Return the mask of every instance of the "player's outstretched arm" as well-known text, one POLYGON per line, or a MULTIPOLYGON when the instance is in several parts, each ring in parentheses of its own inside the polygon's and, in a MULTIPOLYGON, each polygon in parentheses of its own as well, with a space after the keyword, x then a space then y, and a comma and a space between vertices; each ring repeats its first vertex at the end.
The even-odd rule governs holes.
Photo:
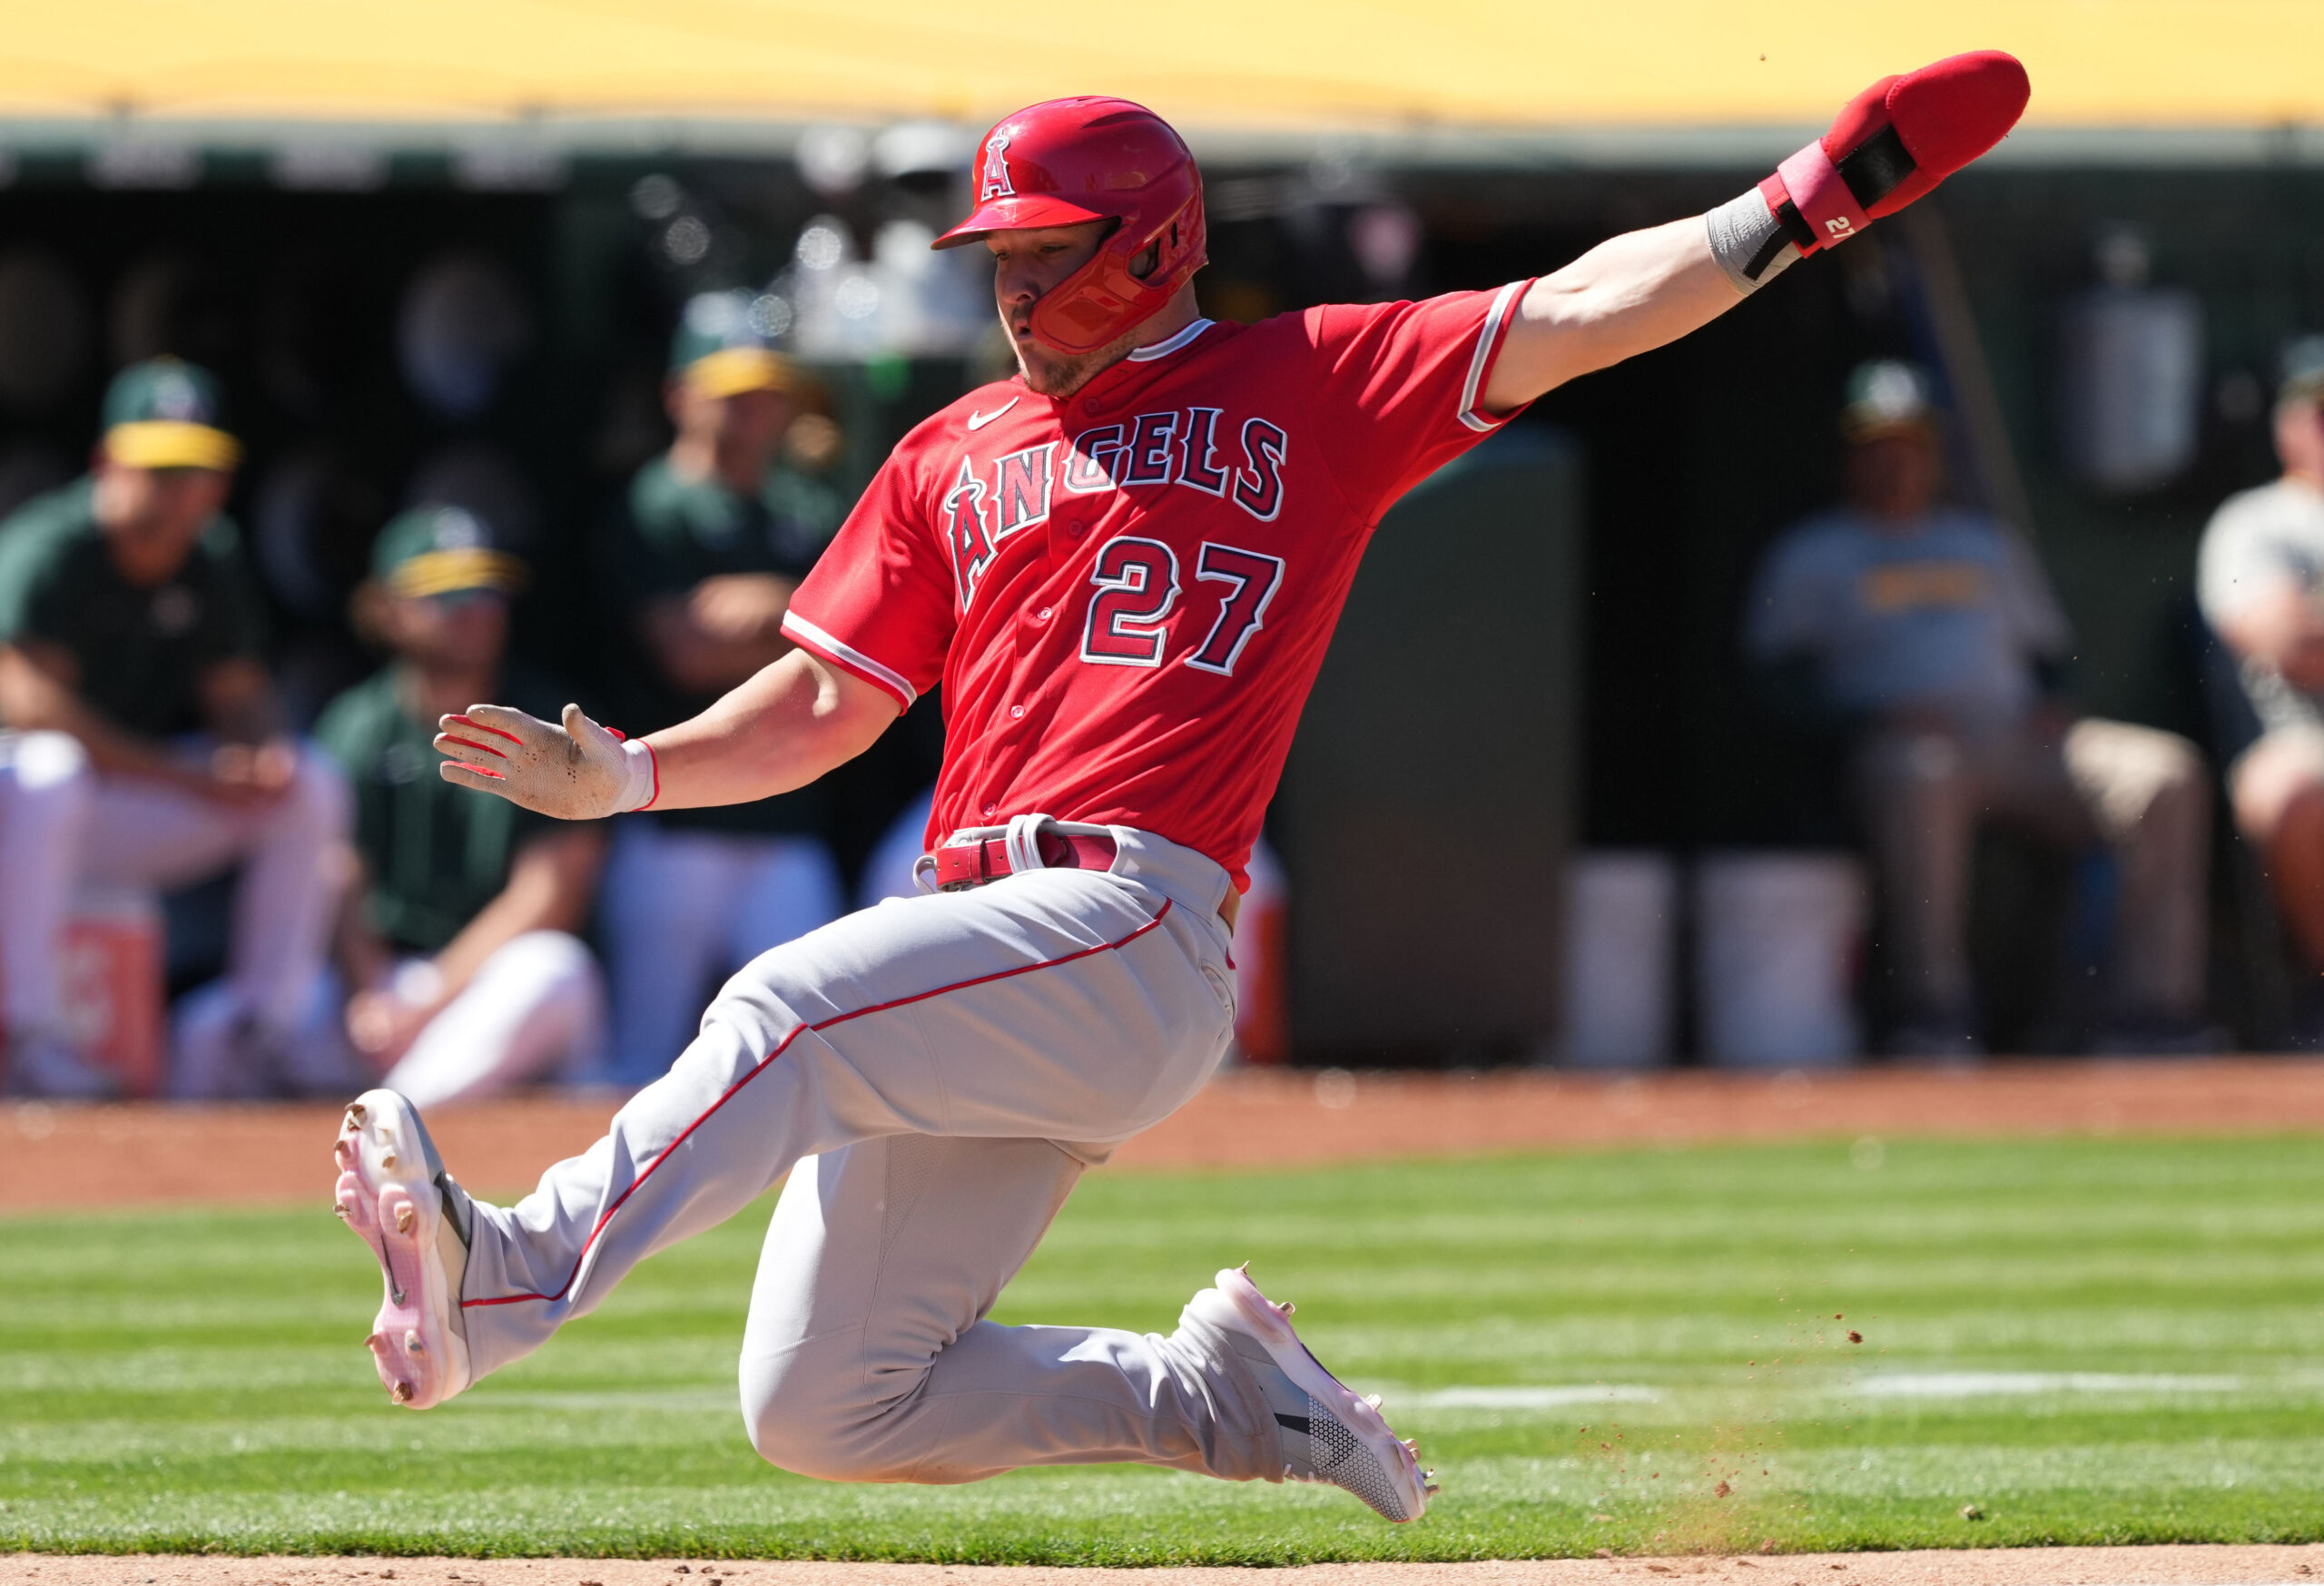
POLYGON ((1616 237, 1532 286, 1520 308, 1482 396, 1487 412, 1507 412, 1569 379, 1676 340, 1715 318, 1804 255, 1856 236, 1874 220, 1905 206, 2000 141, 2022 113, 2031 92, 2022 64, 2005 54, 1989 51, 1949 57, 1908 74, 1881 79, 1849 103, 1827 135, 1791 156, 1757 187, 1709 214, 1616 237))
POLYGON ((1507 413, 1566 381, 1680 338, 1734 306, 1742 297, 1713 256, 1701 216, 1612 237, 1562 269, 1536 281, 1522 300, 1483 392, 1482 406, 1489 414, 1507 413))
POLYGON ((697 716, 640 741, 625 741, 568 704, 560 723, 547 723, 509 707, 484 704, 441 719, 435 747, 448 757, 438 769, 447 782, 507 798, 524 807, 561 819, 587 820, 644 808, 700 807, 754 801, 802 787, 868 748, 897 714, 896 702, 882 690, 796 649, 765 667, 697 716))

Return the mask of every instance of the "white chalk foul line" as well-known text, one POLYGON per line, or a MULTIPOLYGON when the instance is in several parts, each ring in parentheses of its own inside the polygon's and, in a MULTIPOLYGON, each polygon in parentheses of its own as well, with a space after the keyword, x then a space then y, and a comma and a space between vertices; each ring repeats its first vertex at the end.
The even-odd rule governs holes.
POLYGON ((1954 1372, 1868 1375, 1855 1384, 1850 1391, 1864 1396, 1880 1398, 1961 1398, 1988 1396, 2024 1396, 2059 1394, 2221 1394, 2240 1392, 2250 1385, 2245 1378, 2230 1375, 2187 1375, 2091 1373, 1954 1372))
POLYGON ((1519 1410, 1541 1410, 1596 1404, 1659 1402, 1663 1394, 1652 1388, 1634 1385, 1574 1384, 1538 1385, 1458 1386, 1416 1392, 1399 1392, 1393 1396, 1397 1404, 1423 1408, 1459 1408, 1519 1410))
MULTIPOLYGON (((1945 1372, 1873 1374, 1846 1384, 1830 1384, 1819 1391, 1872 1399, 1955 1399, 2063 1394, 2123 1395, 2222 1395, 2254 1391, 2261 1385, 2257 1380, 2235 1375, 2055 1372, 1945 1372)), ((1666 1391, 1640 1384, 1462 1384, 1432 1390, 1388 1389, 1391 1403, 1397 1407, 1537 1412, 1594 1404, 1660 1403, 1666 1391)))

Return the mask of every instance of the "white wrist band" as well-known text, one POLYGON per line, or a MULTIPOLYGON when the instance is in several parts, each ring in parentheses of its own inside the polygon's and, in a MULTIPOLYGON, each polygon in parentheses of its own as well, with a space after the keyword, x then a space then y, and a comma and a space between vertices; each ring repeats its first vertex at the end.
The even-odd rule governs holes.
POLYGON ((1747 295, 1768 283, 1801 257, 1798 249, 1769 211, 1761 191, 1755 187, 1705 214, 1709 242, 1715 258, 1738 291, 1747 295))
POLYGON ((653 751, 641 740, 625 740, 622 745, 625 762, 625 782, 612 813, 618 813, 638 810, 651 804, 658 795, 658 772, 653 751))

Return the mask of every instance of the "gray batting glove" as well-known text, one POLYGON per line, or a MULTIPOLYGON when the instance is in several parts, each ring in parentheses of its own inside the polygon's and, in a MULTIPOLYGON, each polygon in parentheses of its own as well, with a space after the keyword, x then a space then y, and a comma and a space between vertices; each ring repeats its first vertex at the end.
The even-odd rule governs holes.
POLYGON ((438 770, 446 782, 501 796, 527 809, 565 820, 590 820, 640 808, 651 803, 659 790, 653 754, 642 742, 629 742, 587 717, 576 704, 565 706, 561 726, 509 707, 484 704, 440 718, 434 747, 448 757, 438 770))

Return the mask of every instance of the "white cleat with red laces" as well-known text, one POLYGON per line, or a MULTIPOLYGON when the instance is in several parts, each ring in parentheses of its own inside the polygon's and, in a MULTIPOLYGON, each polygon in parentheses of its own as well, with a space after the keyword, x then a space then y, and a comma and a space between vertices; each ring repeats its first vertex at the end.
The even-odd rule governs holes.
POLYGON ((458 1300, 466 1266, 471 1209, 464 1194, 446 1173, 415 1109, 399 1093, 373 1089, 348 1107, 336 1143, 336 1213, 370 1247, 383 1272, 385 1299, 366 1344, 394 1403, 414 1409, 428 1409, 463 1391, 470 1383, 469 1359, 458 1300))
POLYGON ((1401 1522, 1420 1519, 1436 1488, 1418 1463, 1416 1443, 1398 1439, 1382 1416, 1377 1397, 1359 1396, 1332 1375, 1300 1342, 1288 1319, 1295 1307, 1270 1302, 1249 1278, 1246 1267, 1221 1270, 1213 1287, 1200 1292, 1187 1306, 1187 1315, 1217 1329, 1260 1383, 1281 1433, 1285 1479, 1336 1485, 1354 1494, 1387 1520, 1401 1522))

